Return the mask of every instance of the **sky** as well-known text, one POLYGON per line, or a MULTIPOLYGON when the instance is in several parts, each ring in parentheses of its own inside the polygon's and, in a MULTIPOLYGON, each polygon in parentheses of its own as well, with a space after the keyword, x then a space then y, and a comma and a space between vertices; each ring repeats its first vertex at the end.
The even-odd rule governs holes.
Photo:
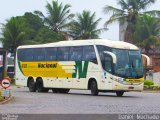
MULTIPOLYGON (((47 15, 47 10, 46 12, 45 6, 47 2, 51 3, 52 0, 1 0, 0 7, 0 23, 5 23, 7 19, 11 18, 13 16, 17 16, 24 15, 25 12, 32 12, 36 10, 40 10, 41 11, 46 15, 47 15)), ((102 18, 98 27, 99 28, 103 28, 104 26, 105 21, 107 21, 110 15, 107 15, 102 12, 103 7, 106 5, 110 5, 116 7, 118 7, 117 3, 116 5, 117 0, 58 0, 59 2, 63 2, 63 4, 69 4, 73 7, 71 7, 71 12, 74 13, 80 13, 84 10, 89 10, 93 13, 94 12, 96 12, 96 18, 102 18)), ((100 36, 101 38, 106 39, 115 40, 119 40, 119 27, 118 23, 111 24, 113 25, 108 26, 109 30, 105 32, 103 32, 100 36)), ((156 4, 153 5, 149 8, 152 9, 158 9, 160 5, 160 0, 157 0, 156 4)))

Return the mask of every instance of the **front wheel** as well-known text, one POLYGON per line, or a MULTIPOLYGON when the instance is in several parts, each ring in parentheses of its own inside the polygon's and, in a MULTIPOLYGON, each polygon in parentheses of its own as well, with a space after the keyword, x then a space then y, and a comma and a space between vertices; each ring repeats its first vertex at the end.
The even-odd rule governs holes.
POLYGON ((71 90, 69 89, 64 89, 63 88, 62 93, 67 93, 71 90))
POLYGON ((90 85, 91 93, 91 95, 96 96, 97 96, 99 92, 98 89, 96 81, 92 81, 90 85))
POLYGON ((117 97, 122 97, 124 93, 123 91, 117 91, 116 93, 117 97))

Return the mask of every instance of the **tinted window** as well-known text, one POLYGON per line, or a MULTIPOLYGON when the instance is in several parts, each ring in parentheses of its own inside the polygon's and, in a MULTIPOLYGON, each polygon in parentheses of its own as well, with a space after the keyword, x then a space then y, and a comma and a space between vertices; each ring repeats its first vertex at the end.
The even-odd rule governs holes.
POLYGON ((111 53, 111 48, 110 48, 106 46, 98 45, 95 47, 97 47, 99 54, 101 60, 104 60, 104 51, 110 51, 111 53))
POLYGON ((22 61, 23 57, 23 50, 21 49, 20 48, 17 52, 17 56, 19 61, 22 61))
POLYGON ((71 47, 70 50, 69 60, 72 61, 81 61, 82 59, 83 50, 82 47, 76 46, 75 47, 71 47))
POLYGON ((56 61, 56 58, 57 48, 45 48, 45 60, 48 61, 56 61))
POLYGON ((57 51, 57 60, 60 61, 68 61, 69 55, 69 47, 60 47, 62 48, 58 48, 57 51))
POLYGON ((83 61, 87 61, 96 62, 97 61, 96 56, 96 54, 93 46, 84 46, 83 49, 83 61))
POLYGON ((35 61, 44 61, 45 59, 45 53, 44 48, 35 48, 33 49, 34 53, 33 51, 33 56, 35 61))
POLYGON ((29 48, 25 49, 22 49, 18 50, 18 60, 23 61, 33 61, 33 49, 27 49, 29 48))
POLYGON ((113 72, 112 68, 113 70, 112 63, 112 57, 106 54, 104 56, 104 62, 103 60, 102 65, 104 69, 105 70, 110 73, 111 73, 113 72))

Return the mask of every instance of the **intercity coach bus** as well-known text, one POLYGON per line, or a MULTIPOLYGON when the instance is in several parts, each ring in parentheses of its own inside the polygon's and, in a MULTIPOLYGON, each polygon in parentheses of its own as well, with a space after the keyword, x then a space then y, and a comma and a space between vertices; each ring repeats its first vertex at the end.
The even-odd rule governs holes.
POLYGON ((142 62, 143 57, 149 65, 149 58, 145 55, 141 55, 139 48, 132 44, 120 41, 115 41, 96 39, 98 40, 84 40, 66 41, 62 41, 54 43, 35 45, 31 45, 21 46, 17 48, 16 61, 16 68, 15 72, 16 76, 16 85, 28 86, 30 92, 36 92, 34 91, 43 92, 48 92, 49 88, 55 93, 68 93, 70 89, 91 90, 91 95, 98 95, 99 92, 115 92, 117 96, 123 96, 124 92, 133 91, 141 91, 143 88, 144 74, 144 70, 142 62))

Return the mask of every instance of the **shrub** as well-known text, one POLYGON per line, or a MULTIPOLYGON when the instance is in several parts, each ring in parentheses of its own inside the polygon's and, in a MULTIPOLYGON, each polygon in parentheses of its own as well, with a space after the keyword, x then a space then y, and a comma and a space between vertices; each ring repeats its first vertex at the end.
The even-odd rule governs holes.
POLYGON ((148 85, 145 85, 143 86, 145 90, 146 89, 148 88, 148 85))
POLYGON ((150 85, 149 87, 150 89, 154 89, 156 87, 154 85, 150 85))
POLYGON ((4 100, 4 99, 1 95, 0 98, 0 102, 4 100))
POLYGON ((144 83, 144 85, 149 86, 149 87, 154 85, 154 82, 151 80, 145 80, 144 83))
POLYGON ((155 89, 155 90, 159 89, 159 86, 154 86, 153 89, 155 89))
POLYGON ((1 95, 2 91, 0 89, 0 102, 4 100, 4 99, 1 95))

